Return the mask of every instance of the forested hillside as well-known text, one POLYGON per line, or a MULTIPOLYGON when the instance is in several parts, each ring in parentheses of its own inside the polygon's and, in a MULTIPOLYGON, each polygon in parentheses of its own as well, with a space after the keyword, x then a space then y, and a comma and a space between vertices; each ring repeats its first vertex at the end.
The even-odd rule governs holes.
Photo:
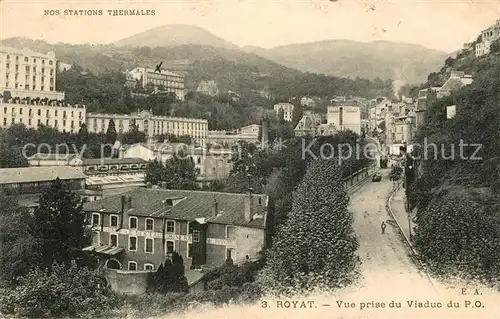
POLYGON ((418 209, 417 219, 418 223, 415 242, 424 259, 436 270, 444 274, 458 274, 465 277, 485 280, 498 284, 500 279, 500 57, 498 42, 493 47, 493 52, 488 56, 476 59, 473 52, 459 54, 457 59, 449 59, 441 71, 430 75, 427 85, 434 85, 446 77, 451 68, 461 70, 474 76, 474 83, 429 106, 426 112, 425 123, 418 129, 418 141, 421 145, 435 143, 438 148, 429 147, 420 149, 415 153, 425 159, 421 161, 423 173, 410 187, 409 194, 412 205, 418 209), (446 107, 450 105, 456 105, 456 116, 450 120, 446 116, 446 107))
POLYGON ((2 45, 20 48, 25 47, 41 52, 54 51, 59 61, 72 64, 79 64, 83 69, 95 74, 99 74, 107 70, 122 71, 140 66, 146 66, 153 67, 161 61, 168 67, 178 61, 186 62, 186 89, 195 90, 201 80, 215 80, 220 92, 235 91, 249 97, 251 90, 266 90, 277 99, 287 99, 294 96, 312 95, 322 97, 329 97, 335 95, 356 95, 369 98, 380 96, 392 96, 392 81, 371 81, 357 78, 353 80, 319 74, 305 73, 284 66, 253 54, 224 48, 191 44, 165 47, 118 47, 114 45, 73 45, 61 43, 54 44, 22 38, 12 38, 1 41, 2 45))

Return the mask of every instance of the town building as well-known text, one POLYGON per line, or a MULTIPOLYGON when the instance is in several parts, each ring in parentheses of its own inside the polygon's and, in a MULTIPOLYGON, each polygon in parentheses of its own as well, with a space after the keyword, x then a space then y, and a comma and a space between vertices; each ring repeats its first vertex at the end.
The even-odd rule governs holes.
POLYGON ((46 54, 35 52, 27 48, 18 49, 2 46, 0 48, 0 92, 4 97, 35 98, 54 100, 64 100, 65 96, 64 92, 56 92, 56 72, 57 62, 54 51, 46 54))
POLYGON ((171 158, 176 154, 181 153, 188 158, 192 159, 198 172, 198 182, 203 183, 208 183, 212 181, 223 179, 228 177, 232 169, 233 165, 231 161, 234 152, 230 149, 218 147, 217 145, 206 148, 195 147, 181 143, 138 143, 127 147, 122 151, 120 156, 124 159, 131 158, 139 158, 145 161, 157 160, 163 163, 171 158))
POLYGON ((375 99, 371 100, 371 104, 372 106, 369 110, 368 118, 369 122, 370 130, 372 133, 374 130, 379 131, 379 125, 385 120, 386 112, 388 111, 391 104, 391 101, 386 98, 375 99))
POLYGON ((283 119, 286 121, 290 122, 294 119, 293 118, 294 105, 290 103, 278 103, 274 105, 274 109, 277 115, 278 114, 279 115, 282 111, 283 113, 283 119))
POLYGON ((78 132, 82 124, 86 122, 86 106, 77 104, 73 105, 60 101, 32 100, 28 98, 22 98, 17 97, 4 102, 0 102, 0 127, 7 128, 14 124, 22 123, 28 128, 38 129, 42 125, 53 127, 62 132, 78 132))
POLYGON ((136 87, 138 85, 143 88, 148 85, 152 85, 156 91, 161 92, 174 93, 179 100, 184 100, 185 94, 184 79, 184 75, 180 73, 176 73, 166 70, 161 70, 161 72, 156 71, 155 69, 143 67, 139 67, 127 72, 127 85, 136 87))
POLYGON ((359 107, 356 102, 339 102, 340 105, 333 106, 329 106, 327 110, 327 124, 331 124, 339 131, 350 130, 358 134, 361 134, 361 112, 359 107))
POLYGON ((193 142, 198 145, 205 145, 208 133, 208 121, 205 119, 198 119, 174 117, 162 116, 157 116, 146 110, 129 114, 113 114, 87 113, 87 120, 86 124, 88 132, 95 133, 106 132, 111 119, 113 119, 117 133, 125 133, 130 131, 134 125, 137 126, 138 130, 145 133, 147 137, 152 137, 160 135, 169 134, 176 136, 190 136, 193 142))
POLYGON ((231 131, 227 131, 223 130, 217 131, 213 130, 208 132, 207 142, 213 145, 217 145, 223 147, 229 148, 236 145, 242 141, 249 143, 256 144, 259 142, 259 136, 261 132, 262 126, 257 124, 252 124, 236 130, 231 131))
MULTIPOLYGON (((36 153, 27 159, 30 166, 69 166, 70 161, 78 156, 77 154, 67 153, 60 152, 62 153, 55 152, 57 153, 36 153)), ((69 150, 72 151, 74 150, 69 150)))
POLYGON ((296 137, 305 136, 323 136, 334 135, 337 130, 333 124, 329 124, 323 123, 323 118, 320 114, 314 113, 308 110, 303 112, 303 117, 299 121, 294 129, 294 133, 296 137))
POLYGON ((41 167, 5 168, 0 169, 0 190, 9 196, 16 196, 21 206, 32 208, 38 206, 38 200, 41 194, 47 190, 52 184, 54 180, 58 178, 65 184, 65 189, 73 191, 79 195, 83 199, 87 201, 93 201, 101 198, 101 193, 94 191, 85 189, 85 181, 87 176, 77 168, 66 166, 45 166, 41 167))
POLYGON ((310 108, 313 108, 316 104, 315 100, 313 98, 306 96, 305 96, 301 98, 300 102, 302 106, 310 108))
POLYGON ((219 90, 217 85, 215 81, 213 80, 202 80, 198 86, 196 91, 203 94, 211 96, 218 96, 219 94, 219 90))
POLYGON ((64 72, 70 70, 72 66, 71 64, 65 63, 58 61, 57 66, 59 72, 64 72))
POLYGON ((130 187, 143 187, 148 162, 140 158, 101 158, 91 159, 75 157, 68 162, 69 166, 77 167, 87 176, 86 183, 86 187, 92 189, 104 189, 130 187))
POLYGON ((500 19, 496 21, 497 22, 481 32, 480 41, 476 44, 475 49, 475 53, 476 57, 480 57, 486 55, 490 53, 490 48, 492 43, 500 39, 500 19))
POLYGON ((100 265, 109 268, 127 271, 131 274, 142 271, 154 271, 175 251, 183 257, 185 268, 200 268, 204 266, 222 266, 230 258, 235 264, 258 258, 265 245, 268 196, 258 194, 242 194, 138 188, 120 195, 110 196, 98 201, 84 204, 84 209, 88 223, 93 230, 92 245, 83 249, 98 256, 100 265))

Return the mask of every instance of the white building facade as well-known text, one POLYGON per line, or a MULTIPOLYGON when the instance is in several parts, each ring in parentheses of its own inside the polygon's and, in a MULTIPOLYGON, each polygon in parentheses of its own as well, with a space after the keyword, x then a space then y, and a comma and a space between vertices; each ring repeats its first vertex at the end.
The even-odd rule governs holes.
POLYGON ((285 121, 291 122, 293 118, 294 105, 289 103, 278 103, 274 105, 274 109, 277 114, 279 114, 282 110, 283 112, 283 117, 285 121))
POLYGON ((130 114, 112 114, 88 113, 86 125, 89 132, 93 133, 106 132, 109 125, 110 120, 113 119, 117 133, 125 133, 130 131, 135 124, 140 132, 144 132, 147 137, 152 137, 165 134, 170 134, 176 136, 190 136, 194 143, 200 145, 205 145, 208 133, 208 121, 205 119, 200 119, 160 116, 156 116, 147 110, 130 114))
POLYGON ((56 91, 56 74, 57 62, 54 51, 46 54, 35 52, 27 48, 21 50, 7 47, 0 47, 0 93, 4 96, 24 98, 28 97, 52 100, 64 100, 65 93, 56 91))
POLYGON ((163 91, 171 93, 175 93, 176 97, 180 100, 184 100, 185 93, 184 84, 184 75, 176 73, 165 70, 161 70, 161 72, 156 71, 153 69, 142 67, 138 67, 127 73, 128 78, 137 81, 143 88, 149 84, 153 86, 160 91, 163 91))
POLYGON ((42 125, 52 127, 62 132, 70 132, 77 133, 82 124, 86 122, 86 108, 82 105, 72 105, 61 102, 53 102, 49 103, 33 101, 28 104, 27 101, 21 102, 18 98, 5 103, 0 103, 0 127, 7 128, 14 124, 22 123, 28 128, 38 129, 42 125))
POLYGON ((358 134, 361 134, 361 115, 360 106, 341 105, 343 106, 329 106, 327 112, 327 124, 331 124, 335 127, 340 131, 350 130, 358 134))
POLYGON ((500 38, 500 18, 497 22, 481 32, 481 42, 477 43, 475 49, 475 53, 476 57, 484 56, 490 53, 490 48, 492 43, 500 38))

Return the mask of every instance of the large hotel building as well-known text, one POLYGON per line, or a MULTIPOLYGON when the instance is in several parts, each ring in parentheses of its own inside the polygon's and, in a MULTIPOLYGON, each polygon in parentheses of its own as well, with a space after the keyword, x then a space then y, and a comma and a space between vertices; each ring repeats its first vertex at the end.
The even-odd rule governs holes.
POLYGON ((3 96, 8 91, 11 97, 27 98, 25 97, 36 98, 46 98, 50 100, 63 100, 65 96, 63 92, 57 92, 55 88, 57 62, 54 51, 46 54, 38 53, 25 48, 21 50, 7 47, 0 47, 0 92, 3 96))
POLYGON ((137 126, 138 130, 144 132, 149 137, 165 134, 169 134, 177 136, 189 135, 196 144, 205 145, 208 132, 208 121, 205 119, 181 118, 177 117, 156 116, 147 111, 136 112, 138 113, 126 114, 109 114, 87 113, 87 127, 88 131, 93 133, 106 132, 111 119, 113 119, 117 133, 126 133, 132 129, 133 125, 137 126))
POLYGON ((174 73, 166 70, 161 70, 161 72, 158 72, 153 69, 142 67, 137 67, 127 73, 127 82, 129 86, 134 86, 137 82, 143 87, 149 84, 154 86, 157 90, 161 91, 165 91, 171 93, 175 93, 176 97, 180 100, 184 100, 185 93, 184 86, 184 76, 178 73, 174 73))

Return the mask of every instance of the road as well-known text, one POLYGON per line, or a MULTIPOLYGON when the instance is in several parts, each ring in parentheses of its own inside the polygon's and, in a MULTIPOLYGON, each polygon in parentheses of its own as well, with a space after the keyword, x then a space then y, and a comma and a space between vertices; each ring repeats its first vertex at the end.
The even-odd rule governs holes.
POLYGON ((385 294, 391 295, 393 291, 396 296, 408 291, 409 286, 418 295, 420 291, 425 296, 434 291, 434 287, 427 277, 425 273, 419 270, 409 255, 409 251, 402 240, 395 223, 391 220, 385 208, 386 200, 393 187, 392 182, 388 180, 388 170, 381 170, 383 177, 382 182, 366 182, 355 194, 351 195, 351 200, 348 210, 353 213, 354 221, 353 225, 360 245, 358 253, 362 261, 361 269, 362 277, 359 288, 365 294, 378 294, 383 290, 385 294), (387 226, 384 234, 381 233, 381 224, 384 220, 387 226))
POLYGON ((186 314, 176 314, 170 318, 309 318, 419 318, 500 318, 499 295, 485 293, 481 296, 461 296, 461 286, 449 290, 440 284, 432 283, 424 272, 417 267, 410 256, 409 249, 404 243, 395 223, 391 221, 385 207, 386 199, 393 187, 387 176, 390 170, 382 170, 383 179, 379 183, 368 181, 359 187, 350 197, 349 211, 353 213, 354 221, 353 225, 360 245, 358 253, 361 259, 361 277, 357 283, 333 293, 297 297, 290 300, 314 301, 314 308, 298 309, 289 304, 289 308, 278 307, 277 300, 270 298, 263 298, 268 306, 262 309, 262 305, 246 306, 232 306, 216 309, 204 309, 199 312, 190 312, 186 314), (481 300, 485 308, 464 308, 465 300, 481 300), (451 300, 461 303, 459 308, 448 308, 447 303, 451 300), (427 301, 437 306, 439 301, 442 308, 425 308, 427 301), (381 234, 381 221, 386 221, 387 226, 385 234, 381 234), (401 308, 390 308, 391 301, 400 303, 401 308), (416 302, 423 302, 421 309, 415 306, 416 302), (351 307, 344 307, 347 302, 351 307), (338 302, 344 302, 340 307, 338 302), (385 303, 383 309, 381 303, 385 303))

